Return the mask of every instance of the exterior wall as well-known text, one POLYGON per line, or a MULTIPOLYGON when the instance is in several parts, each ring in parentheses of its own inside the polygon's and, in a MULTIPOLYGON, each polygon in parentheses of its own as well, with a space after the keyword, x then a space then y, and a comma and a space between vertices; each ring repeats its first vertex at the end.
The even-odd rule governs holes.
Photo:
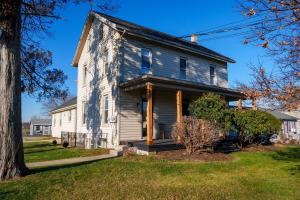
POLYGON ((300 110, 297 111, 285 112, 284 113, 294 117, 298 119, 296 123, 296 131, 299 135, 300 133, 300 110))
POLYGON ((76 116, 77 118, 76 112, 77 112, 76 108, 72 108, 74 109, 67 110, 60 112, 52 114, 52 136, 54 137, 61 138, 61 132, 76 132, 76 123, 77 121, 76 116), (69 120, 69 112, 71 112, 71 120, 69 120))
POLYGON ((51 135, 51 125, 35 124, 30 124, 30 134, 31 136, 38 135, 51 135), (39 127, 39 131, 38 129, 37 127, 39 127))
POLYGON ((92 135, 96 134, 104 140, 103 147, 113 147, 118 144, 117 127, 117 110, 116 105, 118 89, 117 84, 118 77, 119 55, 118 50, 116 50, 118 46, 118 39, 119 35, 115 33, 113 26, 103 18, 95 19, 93 23, 82 52, 78 65, 77 98, 77 133, 87 134, 86 147, 91 148, 93 144, 92 141, 92 135), (108 95, 108 123, 104 124, 104 96, 108 95), (105 51, 108 51, 108 61, 109 65, 106 73, 103 60, 105 51), (83 119, 83 109, 85 101, 87 105, 86 122, 83 119), (102 40, 100 37, 100 28, 102 23, 103 25, 104 36, 102 40), (87 73, 86 80, 84 83, 84 68, 87 67, 87 73))
POLYGON ((217 86, 228 88, 228 83, 227 64, 222 62, 218 62, 201 57, 190 54, 184 53, 181 51, 152 44, 144 42, 137 41, 132 39, 126 39, 126 42, 124 42, 124 63, 122 67, 122 73, 121 80, 124 81, 132 79, 141 76, 141 48, 146 48, 151 50, 152 54, 152 63, 151 67, 150 74, 157 76, 180 79, 180 66, 179 62, 181 57, 187 58, 187 65, 186 80, 201 83, 210 84, 210 65, 215 65, 216 80, 217 86))
MULTIPOLYGON (((121 100, 120 105, 120 141, 140 140, 146 138, 142 138, 142 99, 143 95, 139 92, 132 92, 128 93, 122 92, 120 100, 121 100)), ((163 91, 156 91, 154 88, 153 105, 153 128, 153 138, 156 139, 160 138, 159 129, 160 125, 164 126, 165 135, 170 137, 171 127, 176 121, 176 95, 175 91, 171 92, 163 91)))

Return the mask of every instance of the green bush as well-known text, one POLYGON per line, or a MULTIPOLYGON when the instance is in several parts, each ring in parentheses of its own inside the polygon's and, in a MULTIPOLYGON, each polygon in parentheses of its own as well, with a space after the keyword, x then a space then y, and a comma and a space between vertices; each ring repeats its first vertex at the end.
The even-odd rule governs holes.
POLYGON ((190 104, 189 109, 189 113, 190 111, 191 115, 199 119, 204 119, 214 123, 218 125, 221 129, 225 131, 229 131, 231 127, 232 123, 233 115, 232 117, 232 112, 228 109, 227 102, 218 95, 211 93, 209 93, 202 96, 190 104))
POLYGON ((246 145, 248 143, 252 143, 253 139, 257 136, 261 134, 269 134, 278 133, 279 130, 280 132, 281 126, 281 121, 276 118, 272 115, 271 114, 264 111, 256 110, 244 110, 242 111, 235 111, 234 113, 234 117, 233 121, 236 128, 239 133, 239 142, 241 146, 242 147, 246 145))

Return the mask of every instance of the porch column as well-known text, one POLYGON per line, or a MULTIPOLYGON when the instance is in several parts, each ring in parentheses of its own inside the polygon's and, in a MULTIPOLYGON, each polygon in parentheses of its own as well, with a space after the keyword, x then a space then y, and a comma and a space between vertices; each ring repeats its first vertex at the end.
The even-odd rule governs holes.
POLYGON ((256 98, 253 98, 252 101, 253 110, 257 110, 256 98))
POLYGON ((152 145, 153 143, 153 99, 152 95, 153 91, 153 85, 151 83, 147 83, 146 87, 147 93, 147 118, 146 116, 147 122, 147 143, 148 145, 152 145))
POLYGON ((238 100, 238 110, 241 111, 242 109, 242 99, 240 97, 238 100))
POLYGON ((178 90, 176 94, 177 111, 177 123, 182 123, 183 119, 182 121, 182 91, 180 90, 178 90))
MULTIPOLYGON (((176 97, 177 113, 177 123, 178 123, 181 128, 182 126, 182 121, 183 123, 182 114, 182 92, 181 90, 177 90, 176 97)), ((181 139, 179 135, 176 142, 181 143, 181 139)))

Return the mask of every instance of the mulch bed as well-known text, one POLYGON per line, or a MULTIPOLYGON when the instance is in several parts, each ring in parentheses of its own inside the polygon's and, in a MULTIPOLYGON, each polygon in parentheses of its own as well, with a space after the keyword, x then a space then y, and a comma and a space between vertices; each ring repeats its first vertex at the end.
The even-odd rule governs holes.
POLYGON ((179 150, 165 151, 159 152, 154 156, 161 159, 177 161, 181 160, 188 161, 208 161, 206 162, 215 161, 230 161, 234 158, 229 154, 219 153, 199 152, 196 152, 191 155, 188 155, 185 149, 181 149, 179 150))
POLYGON ((242 151, 249 152, 266 152, 275 151, 280 149, 282 148, 277 146, 271 145, 260 145, 252 144, 254 145, 250 145, 243 149, 242 151))

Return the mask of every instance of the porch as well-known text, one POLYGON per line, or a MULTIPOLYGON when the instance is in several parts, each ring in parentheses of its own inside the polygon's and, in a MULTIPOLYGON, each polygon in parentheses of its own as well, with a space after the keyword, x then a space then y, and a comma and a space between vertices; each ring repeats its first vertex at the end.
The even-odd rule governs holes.
POLYGON ((164 114, 169 111, 164 107, 171 107, 172 109, 169 115, 171 123, 167 124, 170 132, 170 124, 175 123, 182 123, 184 115, 188 115, 188 104, 205 93, 211 92, 216 93, 222 96, 226 102, 234 101, 238 101, 238 106, 240 110, 242 107, 242 102, 245 98, 243 94, 238 91, 226 88, 187 81, 163 77, 159 77, 150 75, 146 75, 141 77, 121 83, 120 87, 124 93, 133 93, 139 94, 144 100, 141 107, 146 109, 142 113, 144 121, 142 121, 145 139, 143 138, 139 141, 128 143, 137 147, 142 150, 150 152, 152 151, 163 150, 169 148, 178 148, 183 146, 177 144, 175 140, 170 140, 170 134, 166 137, 160 132, 165 132, 159 127, 166 124, 161 123, 160 116, 163 110, 164 114), (164 96, 168 96, 168 101, 161 102, 167 98, 164 96), (159 132, 159 137, 157 137, 157 132, 159 132))

